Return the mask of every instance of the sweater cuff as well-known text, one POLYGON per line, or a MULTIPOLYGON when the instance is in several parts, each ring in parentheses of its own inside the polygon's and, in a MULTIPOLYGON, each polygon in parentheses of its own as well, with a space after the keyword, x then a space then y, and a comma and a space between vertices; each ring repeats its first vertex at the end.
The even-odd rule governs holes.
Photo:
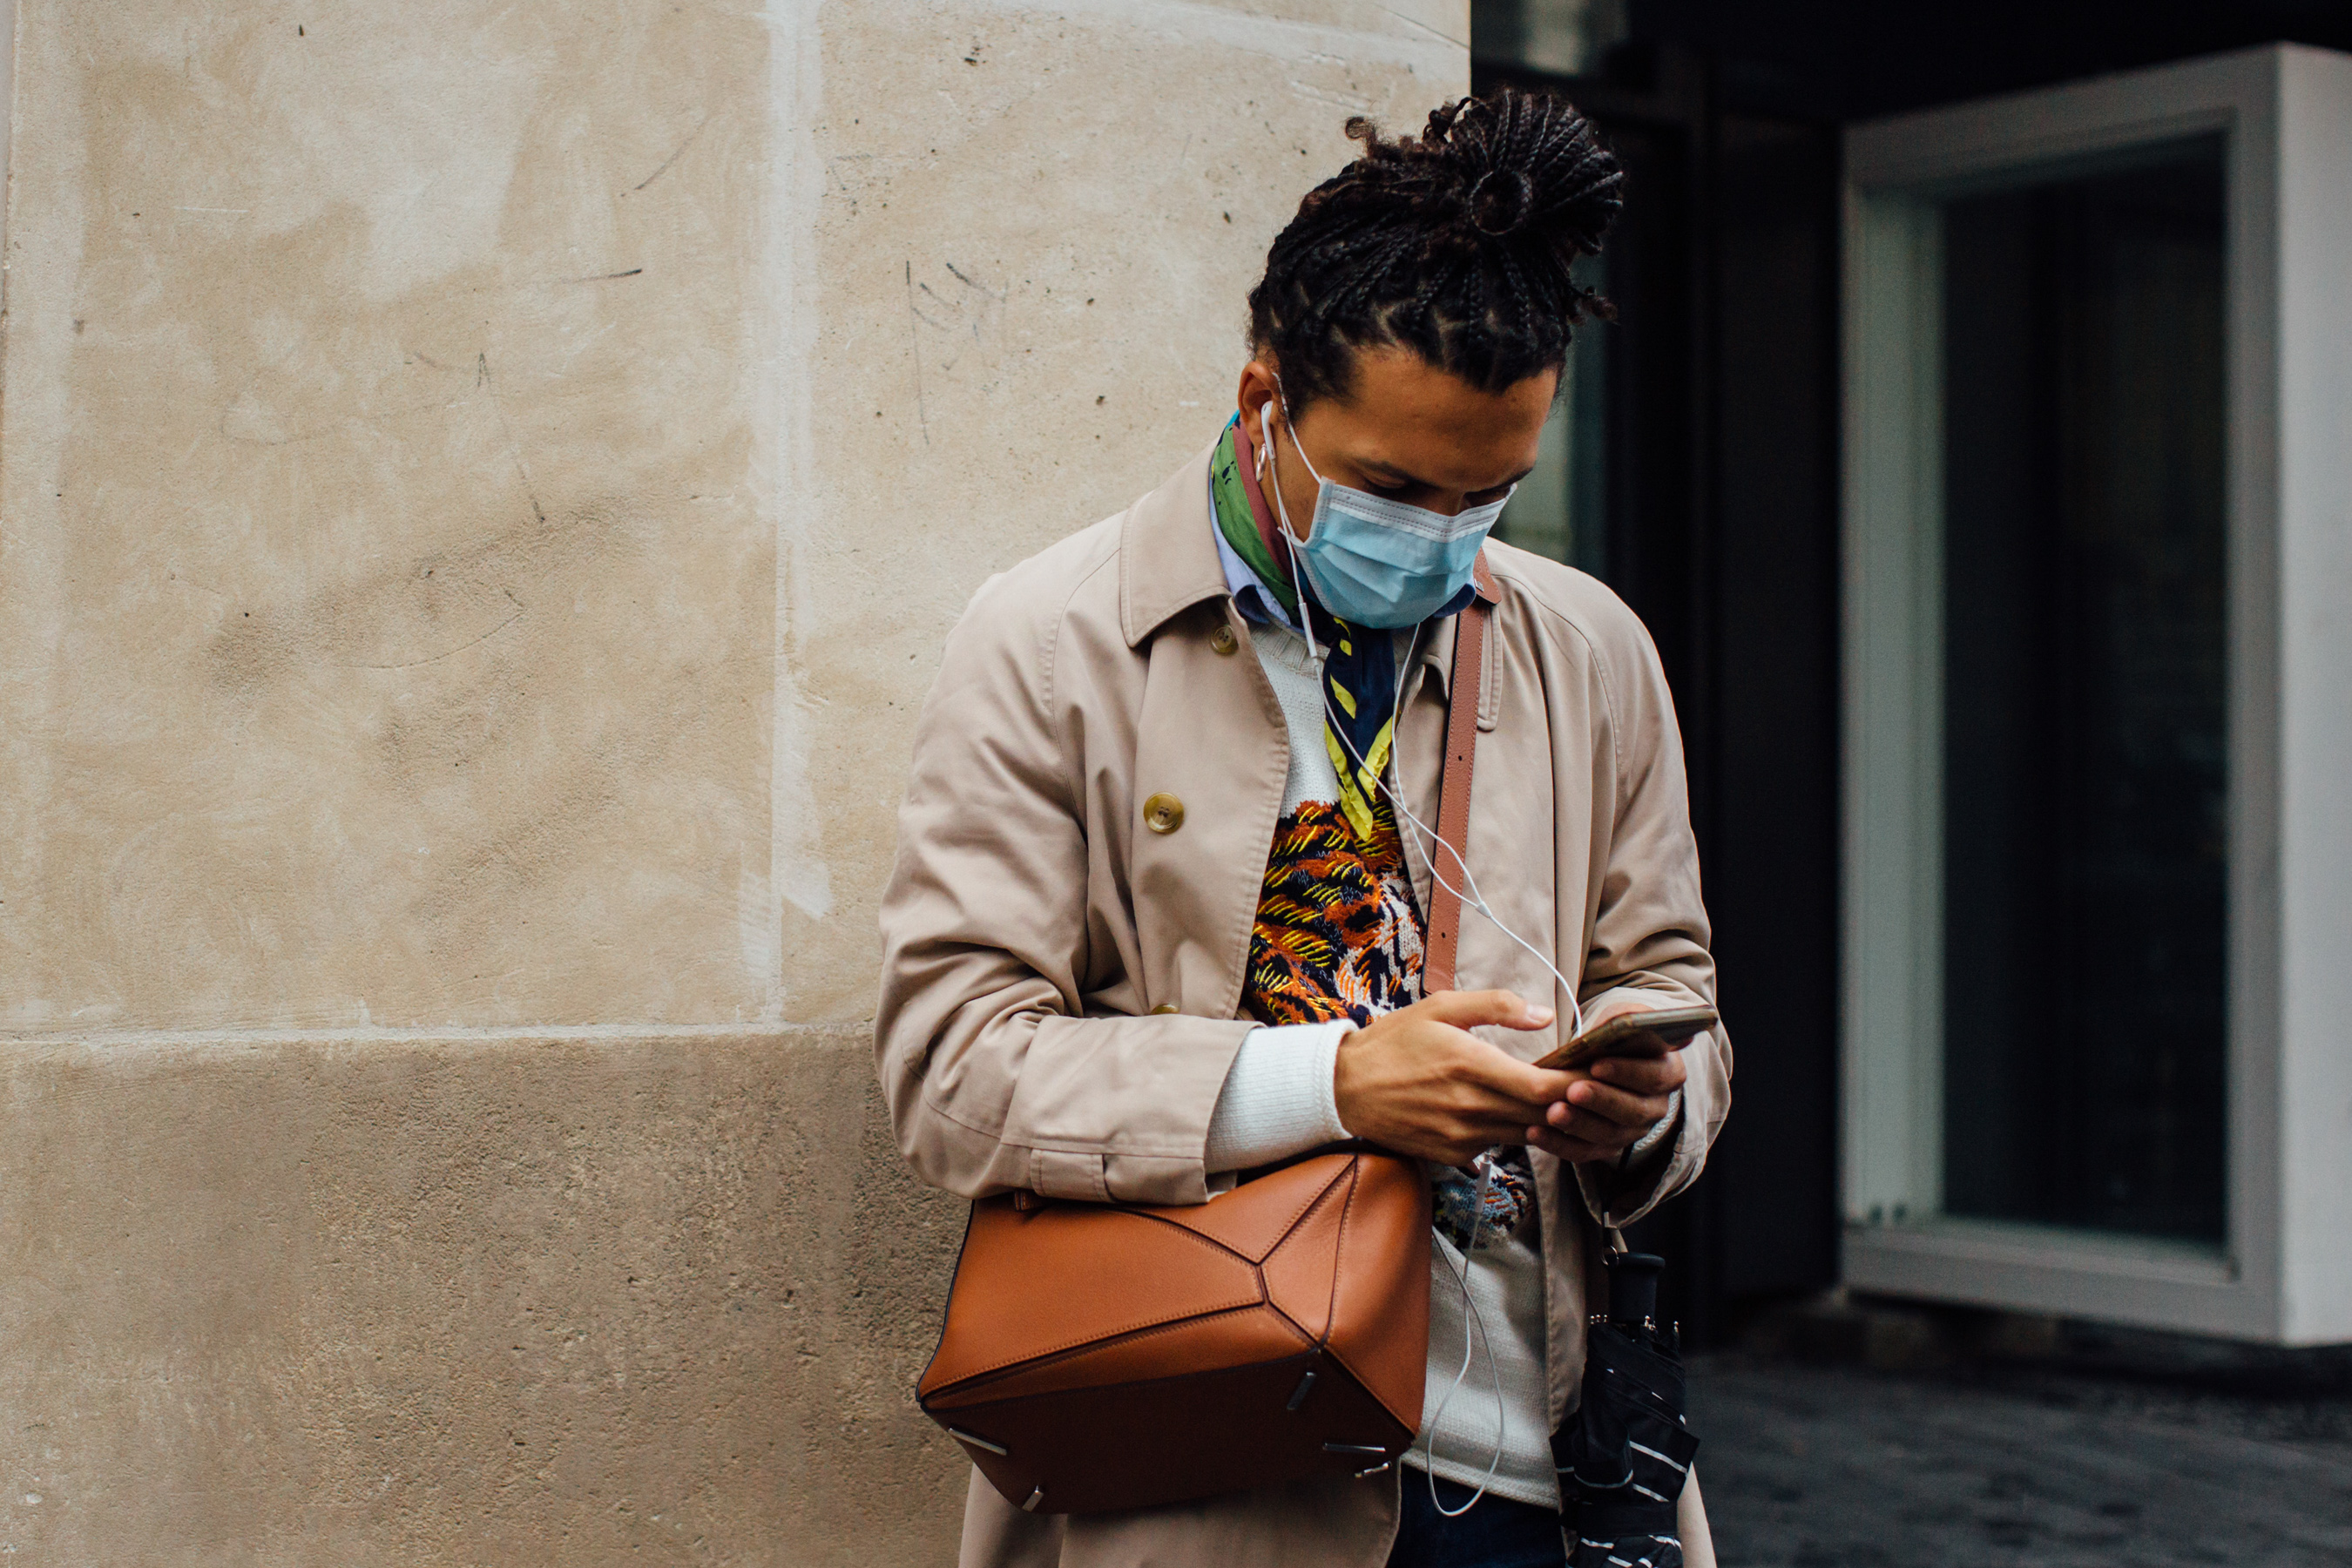
POLYGON ((1672 1090, 1666 1112, 1643 1134, 1626 1152, 1622 1163, 1627 1170, 1637 1170, 1654 1163, 1661 1151, 1670 1149, 1679 1130, 1682 1106, 1682 1089, 1672 1090))
POLYGON ((1337 1113, 1334 1083, 1338 1046, 1355 1025, 1344 1018, 1328 1023, 1259 1027, 1247 1034, 1229 1069, 1208 1127, 1204 1167, 1213 1173, 1250 1169, 1350 1137, 1337 1113))

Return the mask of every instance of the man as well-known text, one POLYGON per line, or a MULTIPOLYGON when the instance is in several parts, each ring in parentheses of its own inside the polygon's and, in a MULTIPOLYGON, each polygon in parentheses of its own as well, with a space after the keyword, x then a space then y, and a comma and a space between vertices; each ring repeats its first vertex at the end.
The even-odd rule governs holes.
POLYGON ((1618 203, 1619 171, 1587 123, 1559 100, 1508 91, 1442 108, 1421 137, 1390 141, 1355 121, 1365 154, 1307 197, 1251 297, 1253 356, 1218 442, 1139 502, 984 584, 954 633, 920 722, 887 896, 877 1060, 904 1153, 923 1178, 969 1197, 1018 1188, 1061 1199, 1196 1204, 1244 1171, 1352 1135, 1427 1160, 1437 1176, 1428 1406, 1404 1476, 1279 1486, 1128 1514, 1050 1517, 1017 1511, 974 1475, 963 1563, 1514 1567, 1564 1561, 1550 1436, 1577 1400, 1601 1223, 1625 1225, 1695 1178, 1728 1104, 1729 1047, 1718 1028, 1677 1052, 1556 1073, 1529 1066, 1570 1029, 1631 1008, 1713 1002, 1713 972, 1675 721, 1654 649, 1631 612, 1592 579, 1484 537, 1535 453, 1573 328, 1593 303, 1569 268, 1597 247, 1618 203), (1483 558, 1493 593, 1465 864, 1454 864, 1432 830, 1458 616, 1478 594, 1483 558), (1422 995, 1422 945, 1436 879, 1464 894, 1458 991, 1422 995), (1479 1373, 1458 1376, 1476 1326, 1479 1373))

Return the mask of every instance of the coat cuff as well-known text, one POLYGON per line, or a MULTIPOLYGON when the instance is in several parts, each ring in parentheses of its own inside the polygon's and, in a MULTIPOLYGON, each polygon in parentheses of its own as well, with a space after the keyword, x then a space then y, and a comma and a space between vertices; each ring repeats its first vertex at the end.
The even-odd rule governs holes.
POLYGON ((1670 1112, 1615 1162, 1594 1162, 1572 1167, 1590 1213, 1603 1227, 1630 1226, 1648 1214, 1670 1191, 1669 1182, 1688 1168, 1672 1156, 1680 1151, 1688 1126, 1679 1090, 1670 1112))
MULTIPOLYGON (((1692 1167, 1692 1162, 1681 1158, 1691 1125, 1690 1106, 1684 1089, 1673 1092, 1667 1112, 1614 1163, 1593 1163, 1573 1166, 1576 1181, 1590 1213, 1601 1226, 1621 1227, 1635 1223, 1667 1195, 1692 1167)), ((1584 1004, 1587 1017, 1619 1000, 1635 1000, 1648 1009, 1675 1005, 1675 998, 1637 987, 1617 986, 1584 1004)), ((1703 1032, 1684 1049, 1704 1048, 1709 1037, 1703 1032)), ((1696 1159, 1704 1159, 1705 1142, 1701 1142, 1696 1159)))
POLYGON ((1209 1173, 1228 1173, 1266 1164, 1350 1136, 1337 1114, 1334 1083, 1339 1042, 1355 1026, 1343 1019, 1321 1024, 1258 1027, 1246 1036, 1229 1069, 1207 1130, 1204 1166, 1209 1173))

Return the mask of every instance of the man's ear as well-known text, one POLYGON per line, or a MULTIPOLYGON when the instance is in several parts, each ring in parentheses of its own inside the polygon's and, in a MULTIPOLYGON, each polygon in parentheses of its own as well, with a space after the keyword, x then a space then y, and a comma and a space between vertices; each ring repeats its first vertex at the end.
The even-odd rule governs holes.
POLYGON ((1237 395, 1237 406, 1255 432, 1264 405, 1277 395, 1278 375, 1272 364, 1270 356, 1261 354, 1254 357, 1242 373, 1237 395))

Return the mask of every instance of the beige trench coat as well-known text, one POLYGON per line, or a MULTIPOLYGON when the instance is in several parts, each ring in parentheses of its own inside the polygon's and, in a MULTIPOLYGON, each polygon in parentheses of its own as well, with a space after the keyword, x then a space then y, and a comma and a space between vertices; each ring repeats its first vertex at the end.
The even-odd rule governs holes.
MULTIPOLYGON (((1249 940, 1289 764, 1284 719, 1230 596, 1213 542, 1206 451, 1139 502, 984 584, 952 634, 920 718, 881 924, 887 955, 877 1026, 877 1067, 902 1152, 921 1178, 968 1198, 1020 1187, 1063 1198, 1182 1204, 1206 1200, 1205 1136, 1221 1087, 1251 1021, 1237 1016, 1249 940), (1176 801, 1181 819, 1171 832, 1146 830, 1146 800, 1176 801)), ((1633 986, 1672 1005, 1715 997, 1677 723, 1654 646, 1632 612, 1592 578, 1497 542, 1486 554, 1499 591, 1487 651, 1467 859, 1490 907, 1594 996, 1633 986)), ((1129 1514, 1059 1518, 1020 1513, 973 1473, 962 1552, 964 1568, 1228 1568, 1381 1567, 1396 1530, 1398 1479, 1316 1481, 1129 1514)), ((1598 1279, 1600 1175, 1534 1154, 1548 1279, 1547 1373, 1552 1421, 1572 1408, 1580 1382, 1588 1282, 1598 1279)), ((1720 1030, 1688 1046, 1681 1124, 1670 1155, 1607 1217, 1626 1224, 1695 1178, 1727 1109, 1731 1053, 1720 1030)), ((1399 721, 1400 782, 1416 815, 1433 822, 1454 632, 1448 621, 1410 669, 1399 721)), ((1465 915, 1457 963, 1465 987, 1507 987, 1568 1010, 1544 969, 1484 919, 1465 915)), ((1550 1046, 1546 1035, 1480 1031, 1528 1060, 1550 1046)))

